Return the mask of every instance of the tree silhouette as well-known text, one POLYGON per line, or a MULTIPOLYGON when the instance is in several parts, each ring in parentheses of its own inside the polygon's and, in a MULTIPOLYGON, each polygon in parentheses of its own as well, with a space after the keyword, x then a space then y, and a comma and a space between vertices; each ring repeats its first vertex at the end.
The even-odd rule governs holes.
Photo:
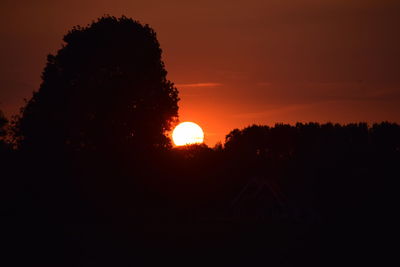
POLYGON ((226 151, 240 155, 243 157, 255 157, 265 153, 268 149, 267 144, 270 132, 270 128, 267 126, 252 125, 247 127, 242 130, 236 129, 232 130, 226 137, 225 144, 224 146, 226 151))
POLYGON ((47 64, 42 75, 42 83, 39 89, 27 103, 21 112, 20 118, 16 121, 14 129, 19 145, 23 148, 43 151, 47 149, 54 151, 98 151, 102 150, 127 151, 137 148, 164 148, 171 145, 164 132, 170 130, 171 124, 177 117, 178 91, 166 77, 167 73, 161 58, 162 52, 153 29, 134 20, 124 17, 119 18, 105 16, 85 27, 76 26, 63 37, 65 43, 56 55, 48 55, 47 64))

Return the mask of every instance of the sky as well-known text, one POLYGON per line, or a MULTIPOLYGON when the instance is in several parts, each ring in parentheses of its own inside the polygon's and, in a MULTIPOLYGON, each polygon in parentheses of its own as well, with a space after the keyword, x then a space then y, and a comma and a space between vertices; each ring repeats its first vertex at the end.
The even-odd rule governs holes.
POLYGON ((61 48, 63 35, 75 25, 86 25, 104 14, 132 17, 144 24, 149 24, 157 33, 169 79, 175 83, 180 93, 179 112, 180 121, 192 121, 198 123, 205 132, 205 142, 211 146, 224 139, 231 130, 254 124, 265 124, 307 122, 332 122, 345 123, 361 121, 371 123, 382 121, 400 122, 400 0, 223 0, 182 1, 154 0, 70 0, 66 1, 46 0, 0 0, 0 108, 8 117, 15 114, 39 87, 47 55, 61 48))

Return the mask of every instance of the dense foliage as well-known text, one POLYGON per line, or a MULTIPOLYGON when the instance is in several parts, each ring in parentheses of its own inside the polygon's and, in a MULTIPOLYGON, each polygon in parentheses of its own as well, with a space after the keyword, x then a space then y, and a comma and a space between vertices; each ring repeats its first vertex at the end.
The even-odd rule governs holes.
POLYGON ((43 81, 39 89, 27 103, 15 125, 16 136, 20 146, 24 148, 42 150, 91 151, 108 150, 116 152, 126 152, 145 145, 147 149, 168 147, 171 143, 165 134, 177 117, 178 91, 166 77, 167 73, 161 58, 162 51, 152 28, 125 17, 118 18, 105 16, 85 27, 76 27, 64 36, 64 46, 54 55, 49 55, 42 77, 43 81))

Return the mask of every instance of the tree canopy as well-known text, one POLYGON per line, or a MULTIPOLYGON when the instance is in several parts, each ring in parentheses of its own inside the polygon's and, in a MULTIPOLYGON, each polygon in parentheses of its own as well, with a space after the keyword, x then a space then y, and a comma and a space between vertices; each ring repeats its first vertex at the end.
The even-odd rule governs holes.
POLYGON ((164 148, 171 145, 166 133, 177 118, 178 106, 178 91, 172 82, 167 79, 167 74, 162 58, 162 52, 154 30, 147 25, 143 25, 132 19, 124 17, 119 18, 108 16, 104 16, 84 27, 76 26, 63 37, 64 44, 57 54, 48 56, 46 66, 42 74, 42 82, 39 89, 26 104, 15 124, 15 133, 20 146, 31 149, 65 149, 69 151, 97 151, 101 149, 116 149, 129 150, 140 147, 153 148, 164 148))

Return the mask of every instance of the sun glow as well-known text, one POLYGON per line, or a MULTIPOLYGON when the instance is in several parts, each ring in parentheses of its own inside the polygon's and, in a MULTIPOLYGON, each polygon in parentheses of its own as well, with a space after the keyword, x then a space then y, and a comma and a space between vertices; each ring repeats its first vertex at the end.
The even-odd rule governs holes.
POLYGON ((180 146, 192 144, 196 144, 203 143, 204 139, 204 133, 200 126, 192 122, 183 122, 174 128, 172 135, 173 142, 174 142, 176 146, 180 146))

